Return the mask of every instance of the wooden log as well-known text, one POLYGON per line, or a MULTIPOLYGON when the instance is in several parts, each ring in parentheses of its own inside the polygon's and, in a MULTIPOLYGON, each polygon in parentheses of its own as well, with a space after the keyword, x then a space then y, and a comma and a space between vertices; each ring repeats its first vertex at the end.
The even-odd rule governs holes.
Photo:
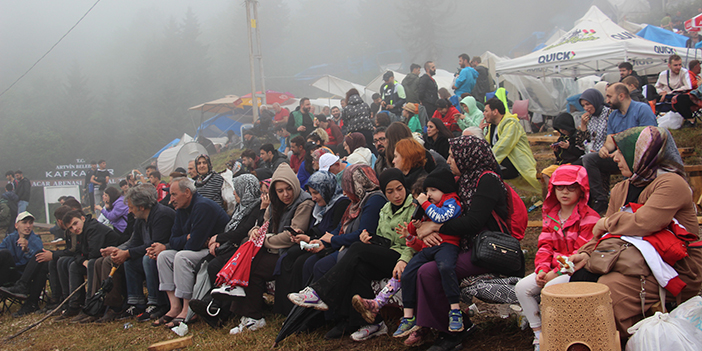
POLYGON ((681 148, 678 148, 678 150, 681 156, 683 157, 690 156, 693 154, 694 154, 694 148, 692 147, 685 147, 681 148))
POLYGON ((528 227, 542 227, 542 221, 540 220, 537 220, 533 221, 528 221, 528 227))
POLYGON ((148 348, 149 351, 168 351, 176 349, 182 348, 193 345, 192 339, 192 335, 184 337, 160 342, 150 345, 148 348))
POLYGON ((557 141, 558 140, 558 136, 527 136, 528 141, 531 143, 547 143, 551 144, 557 141))

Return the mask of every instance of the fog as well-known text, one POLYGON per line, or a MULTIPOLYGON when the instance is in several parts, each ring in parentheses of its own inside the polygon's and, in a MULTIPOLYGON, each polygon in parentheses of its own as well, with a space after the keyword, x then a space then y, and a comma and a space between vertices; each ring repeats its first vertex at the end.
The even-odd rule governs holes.
MULTIPOLYGON (((230 94, 243 95, 250 92, 248 53, 244 2, 218 0, 196 1, 174 0, 103 0, 33 69, 0 99, 0 171, 22 168, 29 179, 44 179, 44 170, 80 159, 106 159, 117 174, 123 174, 152 155, 168 142, 186 132, 193 135, 200 116, 186 108, 230 94)), ((292 93, 296 96, 325 97, 329 94, 309 86, 312 78, 328 73, 364 85, 390 64, 400 63, 405 73, 409 64, 434 60, 439 68, 456 72, 458 54, 479 55, 488 50, 506 56, 513 47, 536 31, 548 33, 557 27, 568 30, 592 3, 572 0, 496 1, 404 0, 260 0, 259 15, 267 89, 292 93)), ((96 0, 18 1, 1 0, 0 5, 0 91, 4 91, 56 42, 94 4, 96 0)))

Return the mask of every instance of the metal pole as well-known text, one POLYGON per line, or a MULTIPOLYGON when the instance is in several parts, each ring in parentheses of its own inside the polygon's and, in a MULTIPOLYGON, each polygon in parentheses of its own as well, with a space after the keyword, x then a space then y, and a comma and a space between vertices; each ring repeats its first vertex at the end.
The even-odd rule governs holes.
POLYGON ((251 19, 251 0, 246 0, 247 33, 248 35, 249 51, 250 73, 251 74, 252 104, 253 120, 254 124, 258 118, 258 110, 256 93, 255 72, 255 67, 253 46, 253 42, 252 33, 251 29, 254 24, 251 19))
POLYGON ((262 92, 262 105, 267 105, 264 69, 262 54, 261 45, 261 40, 259 27, 257 7, 258 1, 256 0, 252 0, 253 4, 253 13, 254 19, 253 26, 255 30, 256 40, 257 53, 257 57, 259 62, 259 70, 261 82, 262 92))

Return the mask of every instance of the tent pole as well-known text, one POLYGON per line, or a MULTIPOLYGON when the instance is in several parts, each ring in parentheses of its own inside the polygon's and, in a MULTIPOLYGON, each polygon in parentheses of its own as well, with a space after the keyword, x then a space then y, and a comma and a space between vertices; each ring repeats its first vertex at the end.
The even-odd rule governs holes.
POLYGON ((256 38, 256 43, 257 53, 256 57, 258 58, 259 68, 260 77, 263 96, 262 97, 262 105, 267 105, 265 79, 263 62, 261 46, 261 40, 258 20, 258 16, 257 7, 258 1, 253 0, 253 19, 254 27, 256 38))
POLYGON ((247 29, 249 48, 249 55, 251 86, 251 91, 253 120, 254 124, 258 118, 258 110, 256 93, 255 72, 255 66, 253 45, 252 30, 252 26, 255 25, 251 17, 251 4, 252 0, 246 0, 246 9, 247 29))

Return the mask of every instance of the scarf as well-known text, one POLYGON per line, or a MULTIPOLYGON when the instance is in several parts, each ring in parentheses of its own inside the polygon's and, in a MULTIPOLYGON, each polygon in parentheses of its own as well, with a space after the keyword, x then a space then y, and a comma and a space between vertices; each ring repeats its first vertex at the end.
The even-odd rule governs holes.
POLYGON ((343 173, 341 185, 344 192, 351 201, 351 205, 346 210, 341 220, 342 225, 339 234, 343 234, 350 223, 359 216, 363 207, 368 199, 372 196, 381 192, 379 188, 379 182, 373 169, 369 166, 361 164, 354 164, 346 168, 343 173))
POLYGON ((602 112, 604 105, 604 99, 603 95, 598 89, 591 88, 584 91, 580 96, 580 100, 584 100, 590 103, 595 109, 594 116, 599 116, 602 112))
POLYGON ((233 179, 232 183, 233 183, 234 190, 241 200, 236 204, 231 218, 225 228, 226 232, 236 229, 243 218, 252 212, 252 210, 259 206, 261 202, 259 182, 255 176, 251 174, 243 174, 233 179))
POLYGON ((648 126, 646 127, 634 127, 617 134, 613 137, 617 147, 622 154, 629 168, 633 174, 630 178, 630 184, 639 187, 644 187, 654 180, 660 172, 673 172, 685 177, 683 163, 674 140, 667 129, 658 127, 648 126))
POLYGON ((324 215, 328 210, 332 209, 334 205, 343 195, 341 187, 337 183, 335 175, 327 171, 319 171, 312 174, 308 179, 305 188, 309 191, 310 187, 320 193, 326 204, 325 206, 320 206, 316 204, 313 210, 313 216, 315 220, 314 226, 318 224, 322 221, 324 215))
POLYGON ((209 180, 213 175, 214 173, 212 170, 212 164, 209 156, 205 154, 201 154, 195 159, 196 165, 197 168, 197 162, 200 158, 204 158, 206 160, 208 169, 206 174, 202 175, 198 174, 195 179, 195 184, 196 188, 199 188, 204 186, 209 180))
POLYGON ((455 163, 461 174, 457 182, 459 191, 458 192, 461 202, 463 214, 468 212, 481 175, 486 171, 491 171, 500 174, 500 168, 495 158, 491 148, 487 141, 474 136, 462 136, 449 139, 450 149, 455 163))
POLYGON ((345 141, 348 146, 350 151, 349 153, 353 153, 357 148, 362 147, 366 147, 366 141, 364 135, 359 132, 353 132, 346 136, 345 141))
POLYGON ((410 193, 410 189, 407 188, 406 179, 403 173, 399 169, 395 168, 389 168, 381 173, 379 177, 381 191, 385 192, 387 187, 390 182, 396 180, 403 184, 405 188, 406 196, 401 205, 396 205, 390 202, 392 209, 392 213, 396 212, 404 205, 404 201, 410 193))

